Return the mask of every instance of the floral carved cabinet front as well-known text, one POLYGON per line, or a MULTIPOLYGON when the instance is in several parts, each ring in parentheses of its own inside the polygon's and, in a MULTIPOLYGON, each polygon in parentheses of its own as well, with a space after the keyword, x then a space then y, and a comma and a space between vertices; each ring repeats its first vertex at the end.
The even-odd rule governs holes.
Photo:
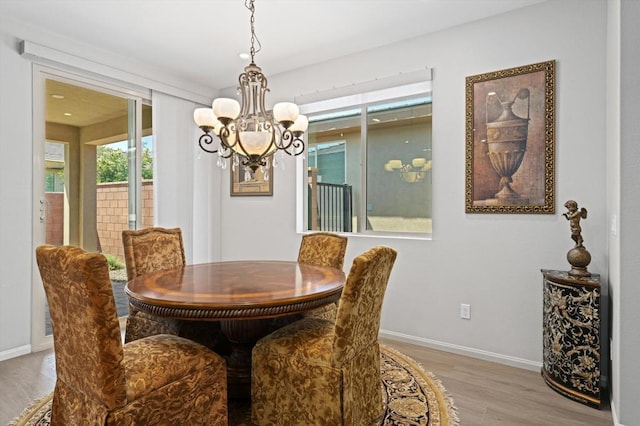
POLYGON ((543 360, 542 375, 546 383, 554 390, 565 396, 588 405, 599 408, 601 401, 600 377, 601 373, 600 314, 600 276, 593 274, 589 277, 578 278, 561 271, 542 270, 544 279, 543 284, 543 360))

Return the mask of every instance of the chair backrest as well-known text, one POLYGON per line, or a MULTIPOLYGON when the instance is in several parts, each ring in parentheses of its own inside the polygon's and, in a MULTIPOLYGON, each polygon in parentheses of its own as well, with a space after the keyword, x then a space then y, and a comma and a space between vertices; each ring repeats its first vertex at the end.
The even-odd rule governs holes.
POLYGON ((180 267, 186 264, 183 241, 180 228, 170 228, 151 227, 139 230, 124 230, 122 233, 125 261, 127 272, 127 277, 129 281, 142 274, 180 267))
POLYGON ((86 252, 79 247, 69 246, 54 247, 47 244, 36 248, 36 258, 42 279, 49 307, 53 332, 57 380, 61 380, 71 387, 79 390, 89 398, 101 401, 109 408, 121 407, 126 401, 125 374, 123 366, 123 346, 107 260, 102 254, 86 252))
POLYGON ((377 246, 355 258, 347 278, 339 303, 336 317, 332 356, 334 365, 340 365, 349 360, 357 353, 364 348, 377 343, 379 330, 382 305, 389 277, 397 255, 396 251, 389 247, 377 246))
POLYGON ((317 232, 315 233, 303 235, 298 256, 298 263, 309 264, 319 266, 330 266, 341 270, 343 267, 348 238, 336 234, 325 232, 317 232))

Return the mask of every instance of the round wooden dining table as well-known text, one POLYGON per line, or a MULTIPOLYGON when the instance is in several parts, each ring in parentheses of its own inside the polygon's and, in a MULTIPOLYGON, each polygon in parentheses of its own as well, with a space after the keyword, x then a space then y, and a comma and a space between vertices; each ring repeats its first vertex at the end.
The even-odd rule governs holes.
POLYGON ((274 318, 293 316, 338 301, 346 279, 344 271, 330 267, 317 266, 287 261, 245 261, 219 262, 191 265, 138 276, 127 283, 125 290, 131 305, 138 310, 157 316, 184 320, 205 321, 219 321, 221 330, 229 343, 230 351, 225 355, 227 362, 229 397, 250 398, 251 370, 251 351, 256 341, 273 330, 274 318))

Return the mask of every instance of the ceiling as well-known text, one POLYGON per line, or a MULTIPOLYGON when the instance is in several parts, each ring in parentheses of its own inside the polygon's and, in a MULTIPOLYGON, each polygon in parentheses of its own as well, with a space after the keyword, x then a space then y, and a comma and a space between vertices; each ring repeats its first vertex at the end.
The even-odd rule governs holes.
MULTIPOLYGON (((24 34, 38 34, 39 44, 63 45, 68 53, 87 52, 109 63, 111 58, 121 58, 123 62, 141 65, 146 69, 215 90, 235 86, 238 75, 249 61, 238 57, 240 53, 248 53, 250 45, 249 12, 241 0, 0 0, 0 22, 27 29, 24 34)), ((256 54, 255 60, 267 76, 407 39, 526 6, 546 0, 255 0, 255 31, 263 49, 256 54)))
POLYGON ((47 122, 68 125, 78 127, 83 127, 111 120, 128 114, 128 103, 126 99, 92 90, 53 80, 46 80, 46 98, 45 118, 47 122))

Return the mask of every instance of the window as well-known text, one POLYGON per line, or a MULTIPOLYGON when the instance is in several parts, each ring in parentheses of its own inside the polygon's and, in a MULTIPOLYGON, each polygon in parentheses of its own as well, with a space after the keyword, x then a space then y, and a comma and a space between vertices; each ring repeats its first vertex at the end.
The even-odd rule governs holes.
POLYGON ((305 202, 306 230, 379 234, 424 235, 432 233, 431 169, 432 165, 432 109, 430 92, 423 91, 401 97, 370 100, 354 106, 345 99, 334 102, 332 109, 309 111, 309 106, 302 106, 310 121, 307 133, 306 192, 305 202))
POLYGON ((50 193, 64 193, 64 174, 65 152, 65 147, 63 143, 49 142, 45 142, 45 192, 50 193))

